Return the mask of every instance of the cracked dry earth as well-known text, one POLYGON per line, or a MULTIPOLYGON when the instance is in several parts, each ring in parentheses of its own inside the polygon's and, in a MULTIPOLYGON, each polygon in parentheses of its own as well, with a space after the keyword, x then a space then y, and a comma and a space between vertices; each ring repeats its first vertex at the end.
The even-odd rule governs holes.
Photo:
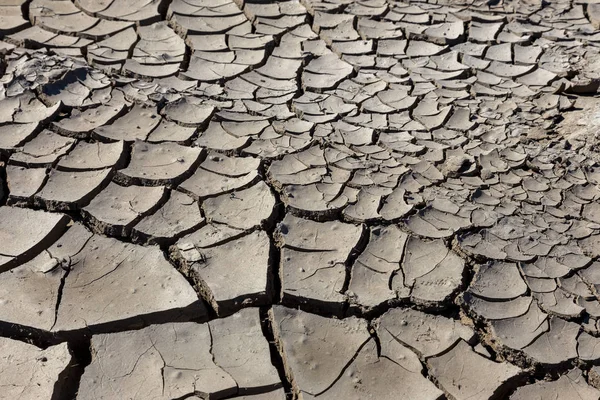
POLYGON ((336 0, 266 1, 246 0, 2 0, 0 6, 0 400, 64 400, 335 399, 467 400, 600 399, 600 98, 600 5, 591 0, 450 1, 336 0))

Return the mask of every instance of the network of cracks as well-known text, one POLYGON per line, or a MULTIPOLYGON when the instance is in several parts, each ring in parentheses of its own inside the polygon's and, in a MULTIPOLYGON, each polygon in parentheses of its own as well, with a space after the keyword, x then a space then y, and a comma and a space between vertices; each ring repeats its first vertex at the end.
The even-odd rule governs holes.
POLYGON ((0 399, 104 400, 112 399, 385 400, 600 399, 600 178, 600 99, 600 5, 592 1, 340 0, 263 1, 254 0, 6 0, 0 7, 0 399))

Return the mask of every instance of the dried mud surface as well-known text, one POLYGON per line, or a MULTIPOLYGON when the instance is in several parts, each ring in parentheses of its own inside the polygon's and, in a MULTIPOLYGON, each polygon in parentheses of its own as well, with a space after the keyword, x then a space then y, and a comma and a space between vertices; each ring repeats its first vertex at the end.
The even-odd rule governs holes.
POLYGON ((588 0, 533 1, 247 0, 10 0, 0 3, 0 371, 0 400, 205 399, 292 400, 364 399, 449 400, 600 399, 600 98, 600 5, 588 0))

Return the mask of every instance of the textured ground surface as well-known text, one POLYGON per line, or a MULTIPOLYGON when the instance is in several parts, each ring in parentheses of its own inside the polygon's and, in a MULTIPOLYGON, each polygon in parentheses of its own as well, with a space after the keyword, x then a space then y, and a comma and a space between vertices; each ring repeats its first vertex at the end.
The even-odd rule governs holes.
POLYGON ((600 5, 591 1, 471 1, 313 0, 270 2, 253 0, 1 0, 0 13, 0 399, 111 399, 385 400, 600 399, 600 245, 600 100, 595 97, 600 83, 600 5))

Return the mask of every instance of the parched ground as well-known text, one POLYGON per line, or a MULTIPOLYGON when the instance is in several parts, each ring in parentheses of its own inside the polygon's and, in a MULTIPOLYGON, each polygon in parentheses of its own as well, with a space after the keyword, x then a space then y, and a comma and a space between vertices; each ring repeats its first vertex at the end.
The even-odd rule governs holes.
POLYGON ((333 0, 317 1, 203 0, 1 0, 0 17, 0 400, 197 400, 202 399, 297 400, 489 400, 598 400, 600 396, 600 98, 600 5, 593 1, 333 0))

